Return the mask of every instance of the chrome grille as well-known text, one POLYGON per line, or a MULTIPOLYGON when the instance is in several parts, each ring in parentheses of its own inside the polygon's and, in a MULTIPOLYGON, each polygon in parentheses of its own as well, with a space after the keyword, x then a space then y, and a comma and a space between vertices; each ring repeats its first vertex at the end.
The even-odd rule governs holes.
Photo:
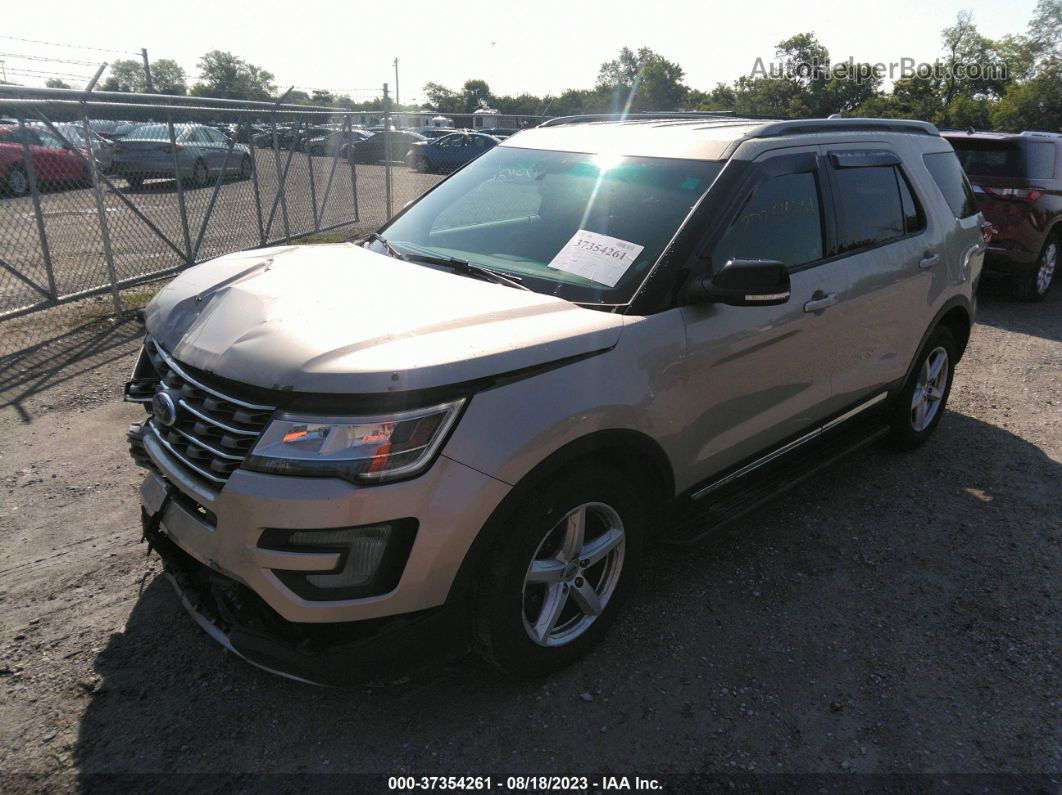
POLYGON ((145 344, 145 354, 157 374, 156 392, 168 392, 178 406, 176 422, 169 426, 163 425, 153 416, 147 425, 165 449, 192 472, 214 484, 223 484, 251 450, 275 410, 273 406, 251 403, 231 396, 194 378, 150 338, 145 344))

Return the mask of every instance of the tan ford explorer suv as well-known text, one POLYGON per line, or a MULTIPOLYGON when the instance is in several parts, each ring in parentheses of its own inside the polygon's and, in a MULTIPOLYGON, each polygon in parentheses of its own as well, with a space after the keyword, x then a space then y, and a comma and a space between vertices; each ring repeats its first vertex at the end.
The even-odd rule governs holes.
POLYGON ((626 120, 560 119, 518 134, 448 177, 359 244, 267 248, 233 254, 190 268, 165 287, 145 310, 147 339, 125 393, 150 415, 128 431, 133 456, 148 469, 141 491, 144 531, 185 605, 208 634, 255 665, 318 683, 385 675, 473 648, 507 673, 534 676, 570 663, 600 640, 634 587, 647 542, 692 543, 852 450, 881 438, 901 449, 922 444, 940 422, 957 364, 969 339, 985 245, 981 220, 953 149, 929 123, 854 119, 767 122, 717 116, 626 120))

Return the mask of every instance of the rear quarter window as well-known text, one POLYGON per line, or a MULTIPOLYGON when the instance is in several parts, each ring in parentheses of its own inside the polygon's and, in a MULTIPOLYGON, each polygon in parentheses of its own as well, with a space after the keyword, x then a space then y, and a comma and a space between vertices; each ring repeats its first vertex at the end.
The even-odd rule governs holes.
POLYGON ((924 153, 923 159, 929 172, 956 218, 965 218, 977 214, 978 210, 975 196, 958 158, 954 152, 924 153))

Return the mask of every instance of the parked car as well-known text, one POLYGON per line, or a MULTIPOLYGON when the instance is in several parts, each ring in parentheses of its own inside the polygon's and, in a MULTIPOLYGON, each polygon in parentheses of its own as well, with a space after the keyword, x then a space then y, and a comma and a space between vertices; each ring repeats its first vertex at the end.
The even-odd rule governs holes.
MULTIPOLYGON (((175 126, 176 150, 176 167, 180 178, 198 187, 205 186, 224 169, 224 173, 245 179, 250 177, 252 172, 251 153, 247 146, 232 141, 216 129, 204 125, 183 124, 175 126)), ((112 169, 115 174, 125 178, 130 187, 139 188, 146 179, 160 178, 173 179, 175 172, 175 154, 171 143, 168 124, 144 124, 123 137, 115 146, 112 169)))
POLYGON ((439 171, 449 172, 478 157, 499 143, 499 139, 480 133, 458 132, 437 139, 412 144, 405 158, 406 164, 418 171, 424 173, 439 171))
MULTIPOLYGON (((33 171, 38 182, 55 186, 83 186, 90 183, 92 177, 86 162, 48 130, 10 125, 0 125, 0 186, 4 193, 15 196, 25 196, 31 192, 30 174, 26 167, 23 143, 28 144, 33 171)), ((83 157, 89 158, 87 151, 80 151, 83 157)))
POLYGON ((407 131, 418 134, 429 140, 439 138, 456 131, 451 128, 429 127, 421 127, 411 128, 407 131))
POLYGON ((235 137, 238 142, 247 144, 253 143, 255 138, 265 133, 267 129, 261 126, 242 124, 243 123, 230 125, 230 135, 235 137))
POLYGON ((346 151, 349 147, 354 161, 360 163, 372 163, 384 161, 386 152, 386 142, 390 136, 390 157, 392 161, 400 162, 404 160, 411 146, 416 143, 426 140, 421 135, 404 131, 382 131, 375 133, 368 138, 343 147, 341 154, 346 157, 346 151))
POLYGON ((310 139, 306 146, 312 155, 333 155, 345 145, 358 141, 365 140, 371 136, 366 130, 352 129, 348 131, 332 131, 325 135, 310 139))
POLYGON ((944 134, 954 148, 972 184, 978 205, 994 229, 985 260, 985 272, 1009 277, 1015 295, 1022 300, 1038 301, 1046 297, 1052 285, 1059 264, 1062 241, 1062 134, 1031 132, 1017 134, 986 132, 948 132, 944 134))
POLYGON ((113 133, 120 127, 127 126, 128 122, 113 120, 94 119, 89 122, 91 130, 108 140, 113 140, 113 133))
POLYGON ((145 124, 144 122, 124 122, 119 124, 110 131, 109 137, 113 142, 124 138, 132 132, 145 124))
MULTIPOLYGON (((295 127, 277 128, 276 144, 279 149, 290 150, 294 144, 295 151, 302 151, 306 140, 310 138, 319 138, 335 131, 329 127, 318 126, 307 128, 295 127)), ((255 144, 262 148, 272 148, 274 144, 273 134, 272 130, 267 130, 254 138, 255 144)))
MULTIPOLYGON (((110 170, 113 162, 114 143, 102 137, 90 128, 91 147, 96 166, 101 171, 106 173, 110 170)), ((76 123, 55 123, 55 127, 65 139, 85 153, 90 147, 86 142, 84 125, 76 123)), ((47 130, 47 126, 37 122, 34 126, 37 130, 47 130)))
POLYGON ((149 469, 141 489, 143 530, 199 624, 232 651, 270 670, 316 682, 385 674, 473 649, 514 675, 540 675, 571 663, 600 640, 633 590, 649 539, 692 544, 852 451, 881 438, 904 450, 924 444, 943 418, 954 373, 971 331, 984 248, 981 216, 964 198, 969 189, 954 152, 931 124, 908 121, 852 119, 771 122, 699 118, 694 124, 636 122, 554 123, 521 133, 519 145, 503 142, 420 197, 360 245, 281 247, 230 255, 182 272, 146 306, 146 341, 125 395, 148 408, 148 417, 127 431, 135 460, 149 469))
POLYGON ((521 131, 516 128, 505 128, 499 127, 497 128, 488 128, 477 130, 478 132, 492 136, 499 139, 505 139, 521 131))

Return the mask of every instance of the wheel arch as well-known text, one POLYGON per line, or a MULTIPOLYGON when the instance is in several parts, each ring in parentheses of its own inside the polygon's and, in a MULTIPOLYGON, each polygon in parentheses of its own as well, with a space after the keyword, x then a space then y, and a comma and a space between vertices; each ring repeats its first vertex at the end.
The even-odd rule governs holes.
POLYGON ((927 328, 915 351, 904 378, 900 383, 905 384, 910 378, 913 370, 926 343, 935 330, 942 326, 946 327, 952 334, 958 346, 958 354, 957 361, 961 358, 967 346, 972 329, 973 317, 970 304, 964 296, 955 296, 943 305, 927 328))
POLYGON ((471 545, 452 583, 447 601, 463 598, 472 592, 477 580, 476 576, 499 541, 511 515, 538 487, 565 470, 573 467, 599 466, 610 469, 618 469, 641 483, 646 481, 645 463, 649 464, 650 516, 675 494, 674 472, 668 457, 658 442, 641 432, 627 429, 605 429, 577 438, 552 453, 521 478, 494 510, 471 545))

